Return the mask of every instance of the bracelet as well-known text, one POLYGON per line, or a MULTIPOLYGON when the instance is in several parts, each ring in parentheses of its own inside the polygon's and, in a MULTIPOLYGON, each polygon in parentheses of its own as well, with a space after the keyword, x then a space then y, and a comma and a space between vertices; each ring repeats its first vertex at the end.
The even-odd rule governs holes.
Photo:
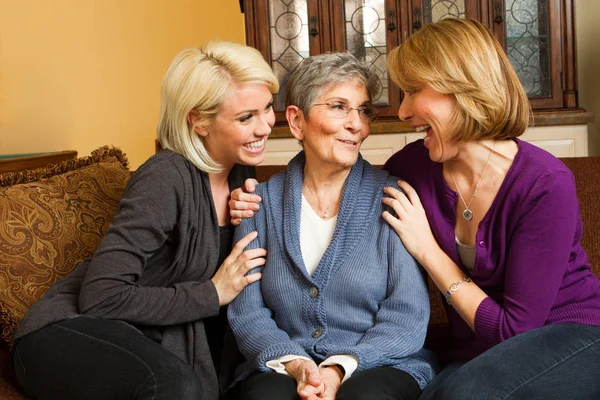
POLYGON ((450 300, 452 293, 456 292, 459 288, 459 286, 463 283, 467 283, 472 281, 469 277, 465 277, 456 282, 451 284, 448 290, 445 294, 445 298, 447 302, 447 303, 451 305, 451 301, 450 300))

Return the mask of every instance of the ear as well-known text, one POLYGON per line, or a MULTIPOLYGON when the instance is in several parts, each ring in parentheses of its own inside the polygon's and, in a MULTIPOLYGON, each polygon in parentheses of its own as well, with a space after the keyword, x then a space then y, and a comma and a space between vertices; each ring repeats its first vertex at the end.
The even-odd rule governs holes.
POLYGON ((206 119, 199 114, 196 110, 191 110, 188 114, 187 118, 188 122, 193 128, 195 132, 204 137, 208 135, 208 132, 206 128, 207 123, 206 119))
POLYGON ((303 112, 297 106, 291 105, 286 108, 286 118, 288 122, 289 127, 292 134, 295 138, 301 141, 304 139, 304 133, 303 129, 306 121, 305 120, 303 112))

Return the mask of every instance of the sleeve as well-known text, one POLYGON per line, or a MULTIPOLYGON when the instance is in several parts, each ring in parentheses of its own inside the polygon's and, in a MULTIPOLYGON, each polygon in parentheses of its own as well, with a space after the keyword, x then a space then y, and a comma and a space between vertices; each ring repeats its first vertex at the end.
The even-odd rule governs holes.
POLYGON ((331 365, 337 365, 343 368, 344 376, 342 379, 342 383, 349 379, 356 370, 358 366, 358 360, 352 355, 347 355, 341 354, 329 357, 322 362, 319 366, 320 368, 331 365))
MULTIPOLYGON (((179 220, 185 192, 184 179, 178 165, 170 160, 155 160, 142 166, 132 177, 121 200, 118 213, 91 261, 83 282, 79 298, 79 307, 82 314, 112 319, 118 319, 141 325, 167 326, 188 322, 217 314, 219 309, 218 296, 211 281, 201 282, 191 281, 178 283, 168 286, 142 286, 139 282, 149 259, 166 243, 179 220)), ((165 268, 173 262, 169 256, 165 256, 165 268)))
MULTIPOLYGON (((342 383, 349 379, 358 366, 358 362, 354 356, 350 355, 336 355, 328 358, 321 363, 318 367, 325 367, 331 365, 336 365, 341 366, 344 372, 344 376, 342 379, 342 383)), ((297 359, 301 359, 312 360, 306 357, 291 355, 286 355, 273 360, 267 361, 266 366, 280 374, 289 375, 285 368, 284 363, 297 359)))
POLYGON ((572 247, 580 218, 574 179, 568 171, 562 171, 539 178, 530 191, 522 211, 515 233, 507 236, 505 268, 505 288, 502 306, 488 296, 480 305, 475 315, 475 331, 478 338, 488 345, 492 346, 520 333, 543 326, 552 308, 568 265, 572 247))
MULTIPOLYGON (((287 333, 278 327, 272 317, 272 311, 268 308, 263 299, 261 289, 261 279, 245 287, 228 308, 228 317, 230 325, 235 336, 240 350, 247 360, 251 360, 259 371, 267 372, 271 370, 267 365, 268 361, 287 355, 293 355, 305 357, 311 359, 310 355, 298 344, 292 340, 287 333)), ((265 202, 252 218, 244 219, 236 229, 234 237, 234 242, 253 231, 258 231, 258 238, 249 245, 247 249, 260 247, 265 248, 268 252, 277 250, 267 248, 265 210, 268 206, 265 202)), ((266 200, 264 195, 258 188, 256 193, 266 200)), ((259 268, 248 273, 252 273, 263 268, 259 268)))
POLYGON ((312 361, 311 359, 306 357, 293 355, 285 355, 276 359, 267 361, 266 366, 271 369, 278 373, 289 376, 289 373, 286 371, 284 363, 291 361, 295 359, 303 359, 307 360, 312 361))
MULTIPOLYGON (((426 335, 430 309, 427 287, 424 274, 417 262, 408 252, 397 235, 391 231, 389 235, 388 258, 388 296, 381 302, 380 307, 376 315, 374 324, 364 335, 360 342, 354 347, 337 349, 337 353, 354 355, 358 360, 357 372, 373 368, 394 365, 402 365, 405 359, 407 364, 412 363, 411 356, 422 349, 426 335)), ((392 229, 386 225, 385 229, 392 229)))

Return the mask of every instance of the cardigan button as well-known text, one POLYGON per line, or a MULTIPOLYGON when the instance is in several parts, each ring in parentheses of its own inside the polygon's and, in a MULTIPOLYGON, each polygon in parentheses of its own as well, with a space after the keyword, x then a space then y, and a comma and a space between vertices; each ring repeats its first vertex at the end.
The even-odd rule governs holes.
POLYGON ((316 328, 313 333, 312 336, 312 337, 316 339, 317 338, 319 338, 322 334, 322 329, 320 328, 316 328))
POLYGON ((309 296, 312 298, 314 298, 318 296, 319 292, 317 287, 314 286, 310 288, 309 292, 309 296))
POLYGON ((486 248, 487 245, 485 241, 480 241, 479 243, 479 247, 484 248, 486 248))

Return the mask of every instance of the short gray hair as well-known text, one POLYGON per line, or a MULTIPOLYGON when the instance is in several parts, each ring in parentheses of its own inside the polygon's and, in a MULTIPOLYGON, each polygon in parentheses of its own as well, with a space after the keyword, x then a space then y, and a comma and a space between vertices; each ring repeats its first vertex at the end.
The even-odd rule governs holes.
POLYGON ((377 76, 366 63, 360 61, 350 53, 327 53, 309 57, 302 61, 290 76, 287 87, 286 106, 294 105, 301 109, 306 119, 317 99, 326 88, 345 82, 356 81, 362 82, 366 87, 371 101, 378 96, 382 86, 377 76))

